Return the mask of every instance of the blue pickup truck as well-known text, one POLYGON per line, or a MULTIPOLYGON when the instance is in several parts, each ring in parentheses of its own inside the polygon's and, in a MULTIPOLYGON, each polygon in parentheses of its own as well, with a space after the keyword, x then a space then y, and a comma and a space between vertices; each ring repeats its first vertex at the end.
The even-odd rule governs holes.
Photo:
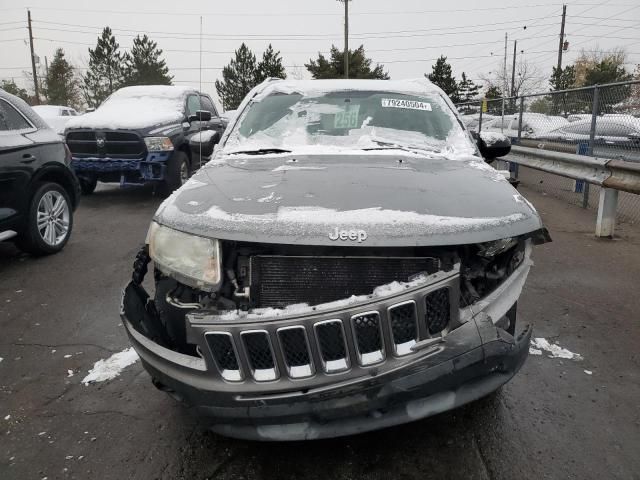
POLYGON ((134 86, 123 88, 115 92, 95 111, 72 119, 66 126, 65 138, 72 155, 71 165, 79 180, 84 194, 89 194, 94 191, 98 182, 118 182, 121 186, 154 183, 162 193, 167 194, 178 188, 205 162, 209 159, 227 124, 227 120, 219 115, 210 97, 191 88, 175 86, 134 86))

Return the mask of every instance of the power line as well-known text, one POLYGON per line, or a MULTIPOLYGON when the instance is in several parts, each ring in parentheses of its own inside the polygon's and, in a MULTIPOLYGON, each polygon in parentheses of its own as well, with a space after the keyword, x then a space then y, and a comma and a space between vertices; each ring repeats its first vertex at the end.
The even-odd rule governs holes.
MULTIPOLYGON (((447 31, 445 34, 478 33, 478 29, 467 32, 455 32, 451 31, 471 28, 511 24, 521 24, 531 21, 547 19, 552 17, 546 17, 539 17, 481 24, 459 25, 438 27, 426 29, 387 31, 365 32, 353 33, 351 37, 368 38, 388 38, 395 35, 399 37, 406 36, 396 34, 417 34, 414 36, 434 36, 433 32, 447 31)), ((259 34, 237 33, 235 34, 203 34, 203 37, 218 39, 244 39, 248 38, 267 39, 275 39, 274 36, 287 38, 291 37, 297 40, 309 38, 318 39, 338 37, 342 33, 328 34, 311 34, 307 33, 295 34, 271 34, 267 33, 259 34)), ((146 31, 111 27, 114 32, 126 32, 118 35, 134 37, 145 33, 163 36, 157 38, 176 39, 198 39, 199 35, 188 32, 146 31), (173 37, 169 35, 180 35, 180 37, 173 37)), ((37 24, 55 25, 79 28, 94 28, 101 31, 104 27, 99 26, 92 26, 48 21, 33 21, 37 24)), ((96 35, 96 31, 78 30, 58 29, 50 27, 38 27, 42 30, 59 31, 66 32, 96 35)), ((481 32, 487 32, 486 28, 481 32)))
MULTIPOLYGON (((299 17, 322 16, 342 16, 342 13, 313 12, 226 12, 205 13, 147 10, 116 10, 59 8, 40 7, 31 9, 35 11, 41 10, 46 11, 84 13, 106 13, 124 15, 138 14, 148 16, 152 15, 179 16, 213 17, 217 18, 228 17, 299 17)), ((560 6, 559 2, 549 3, 511 6, 507 5, 495 7, 419 10, 411 10, 401 11, 397 9, 388 11, 356 12, 350 14, 359 16, 374 15, 381 15, 385 16, 394 15, 444 14, 463 12, 474 12, 532 8, 551 6, 560 6)), ((598 3, 571 3, 577 6, 591 6, 596 7, 602 5, 598 3)), ((632 4, 613 4, 609 6, 629 6, 632 4)))

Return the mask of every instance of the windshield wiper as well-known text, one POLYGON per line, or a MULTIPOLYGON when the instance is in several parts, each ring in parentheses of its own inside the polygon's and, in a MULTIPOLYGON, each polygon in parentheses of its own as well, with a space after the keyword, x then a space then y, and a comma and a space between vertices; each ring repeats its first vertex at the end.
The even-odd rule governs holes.
POLYGON ((249 150, 239 151, 235 151, 228 153, 231 155, 239 154, 254 155, 278 154, 291 153, 291 150, 282 149, 278 148, 260 148, 262 149, 249 150))

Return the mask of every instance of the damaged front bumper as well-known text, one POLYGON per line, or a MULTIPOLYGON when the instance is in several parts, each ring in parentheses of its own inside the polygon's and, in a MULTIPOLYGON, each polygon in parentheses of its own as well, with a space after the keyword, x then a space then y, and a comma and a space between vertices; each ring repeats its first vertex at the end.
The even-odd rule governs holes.
POLYGON ((390 295, 332 309, 277 316, 228 316, 197 310, 186 316, 187 339, 198 346, 198 356, 185 355, 161 346, 144 326, 155 312, 147 294, 140 285, 132 282, 125 288, 122 305, 122 318, 132 343, 157 386, 192 406, 209 421, 214 431, 232 437, 261 440, 304 440, 349 435, 413 421, 455 408, 485 396, 510 380, 526 359, 532 331, 530 325, 514 332, 515 306, 530 268, 529 258, 495 291, 470 307, 458 309, 459 271, 439 272, 425 283, 390 295), (447 292, 449 300, 442 314, 448 319, 447 327, 433 335, 428 328, 429 299, 440 297, 437 292, 447 292), (416 341, 408 340, 406 326, 398 329, 397 317, 405 320, 411 308, 416 321, 416 341), (292 333, 297 334, 299 349, 291 347, 292 333), (371 335, 378 327, 380 336, 371 335))

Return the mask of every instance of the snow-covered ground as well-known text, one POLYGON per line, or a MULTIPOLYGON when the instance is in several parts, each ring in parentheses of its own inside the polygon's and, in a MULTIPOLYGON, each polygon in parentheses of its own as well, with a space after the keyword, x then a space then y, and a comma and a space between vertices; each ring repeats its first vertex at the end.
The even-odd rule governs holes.
POLYGON ((97 361, 82 381, 83 384, 88 385, 91 383, 96 383, 110 380, 120 375, 121 372, 127 367, 138 361, 139 357, 132 347, 131 347, 113 355, 111 357, 97 361))
POLYGON ((529 351, 530 355, 542 355, 543 351, 548 353, 548 358, 558 358, 576 360, 583 360, 581 355, 570 351, 556 344, 553 344, 544 338, 539 337, 532 339, 529 351))

